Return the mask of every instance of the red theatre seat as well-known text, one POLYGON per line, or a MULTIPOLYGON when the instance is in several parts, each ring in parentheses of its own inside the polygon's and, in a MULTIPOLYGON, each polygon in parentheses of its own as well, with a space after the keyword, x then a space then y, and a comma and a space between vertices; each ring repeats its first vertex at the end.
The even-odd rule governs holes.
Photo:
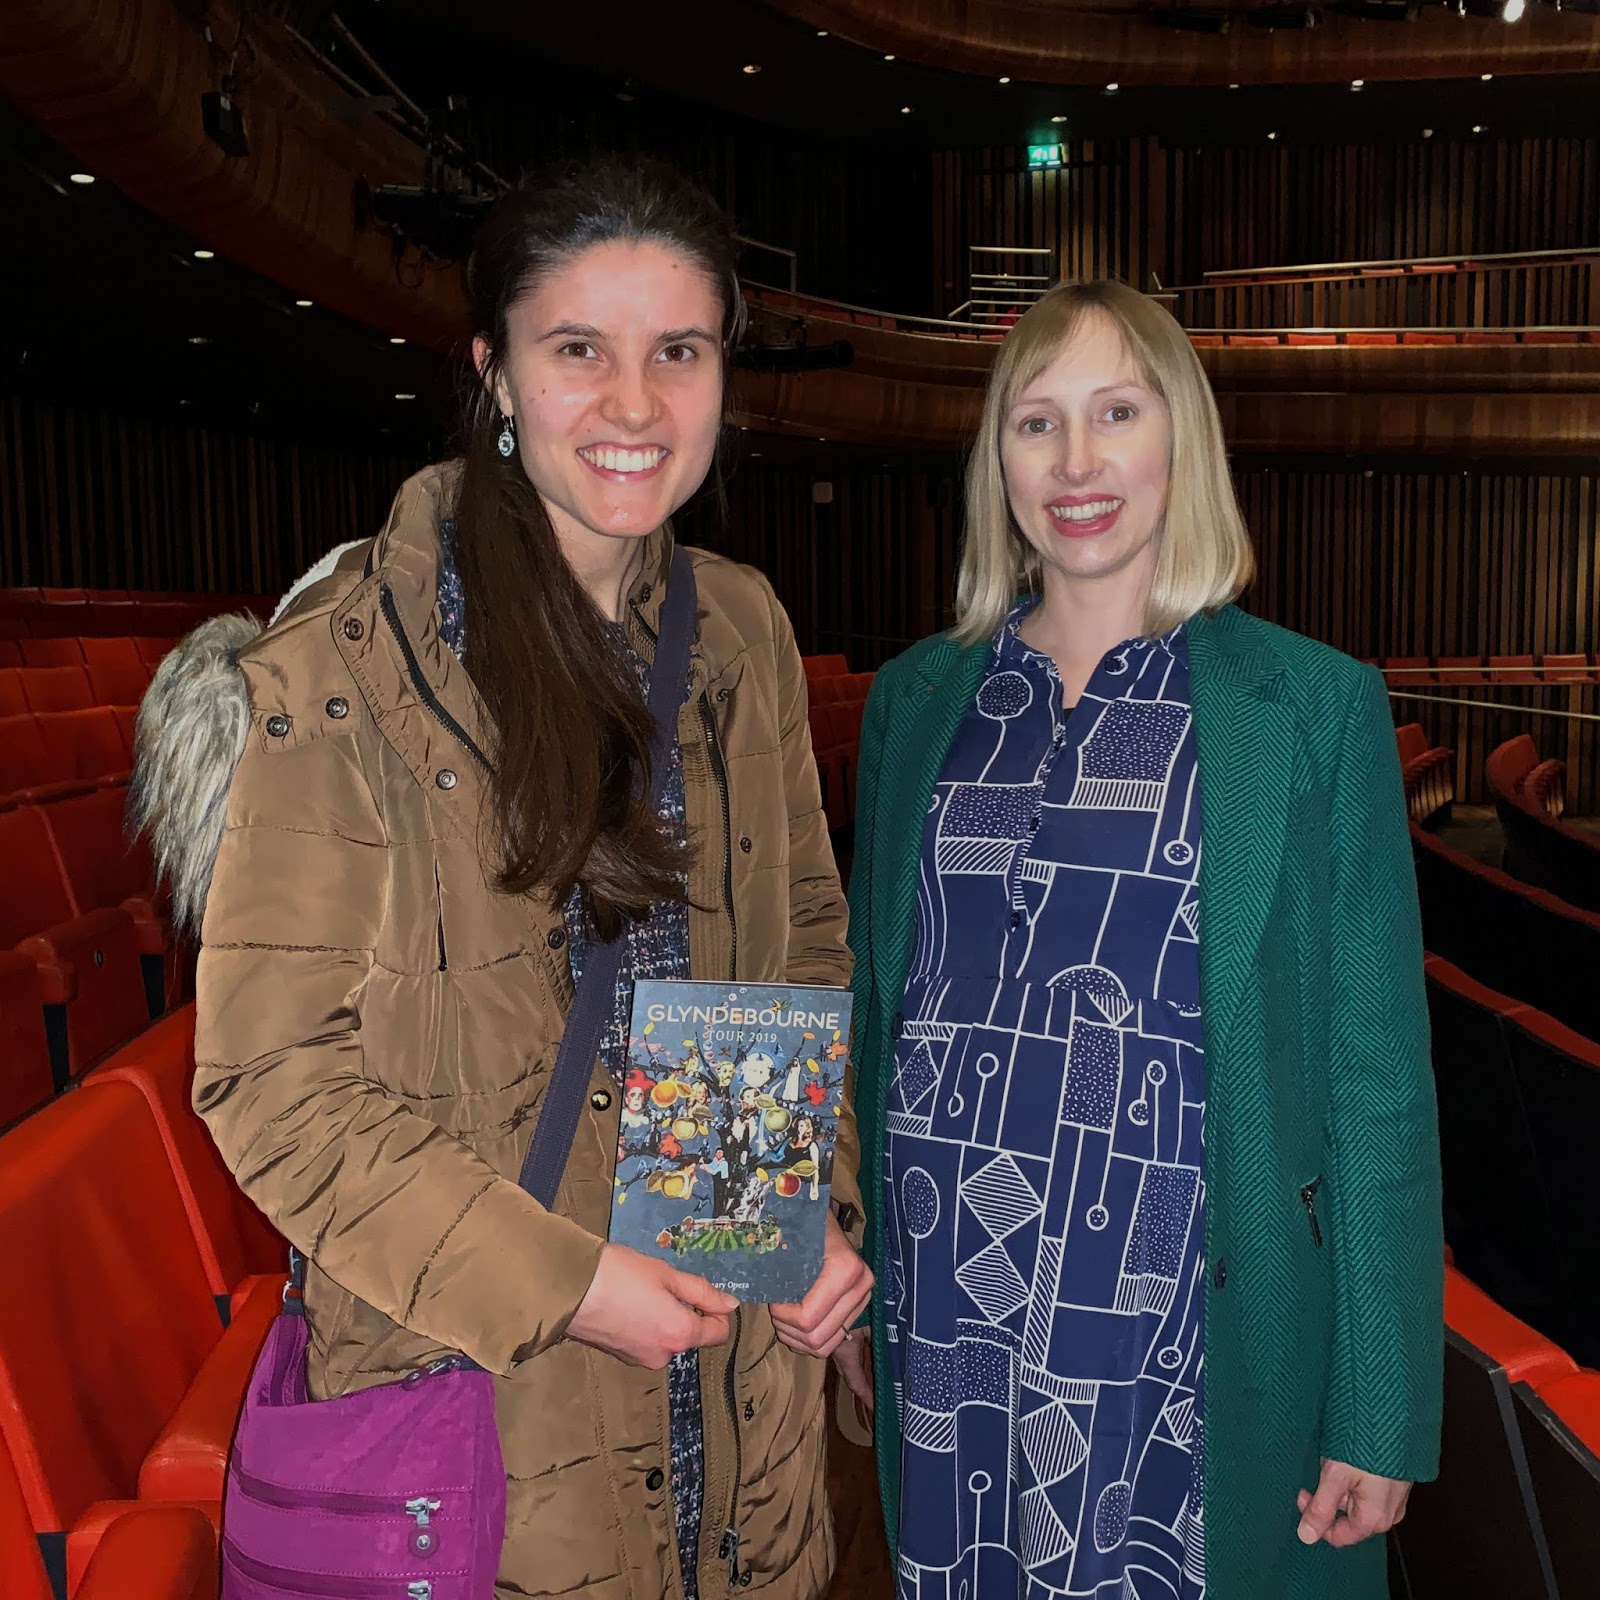
POLYGON ((221 1496, 226 1457, 251 1366, 276 1308, 273 1294, 256 1295, 223 1329, 158 1129, 140 1093, 128 1083, 109 1083, 94 1091, 62 1096, 6 1135, 6 1159, 0 1163, 0 1233, 7 1241, 7 1292, 0 1300, 0 1429, 15 1461, 35 1532, 68 1534, 68 1558, 96 1524, 95 1502, 131 1498, 213 1505, 221 1496))
POLYGON ((94 704, 94 697, 86 669, 80 662, 77 666, 22 668, 19 674, 28 709, 36 713, 53 712, 91 708, 94 704))
MULTIPOLYGON (((102 1505, 103 1527, 94 1548, 84 1550, 84 1568, 76 1583, 64 1585, 69 1600, 215 1600, 219 1588, 215 1527, 204 1514, 193 1508, 118 1502, 102 1505)), ((14 1464, 0 1447, 0 1594, 11 1600, 55 1600, 52 1576, 36 1540, 14 1464)), ((55 1581, 62 1581, 60 1551, 57 1547, 55 1581)))
POLYGON ((19 667, 0 667, 0 717, 29 713, 29 707, 23 684, 23 669, 19 667))
POLYGON ((45 746, 51 753, 52 765, 62 776, 102 783, 109 781, 124 783, 131 769, 131 751, 112 707, 101 706, 92 709, 40 715, 36 720, 45 746))
POLYGON ((1287 335, 1287 344, 1291 347, 1325 347, 1338 345, 1338 335, 1334 333, 1314 333, 1289 331, 1287 335))
POLYGON ((1536 1385, 1577 1372, 1577 1367, 1570 1355, 1509 1312, 1453 1268, 1445 1268, 1445 1323, 1504 1369, 1508 1382, 1526 1381, 1536 1385))
POLYGON ((1352 331, 1345 336, 1345 343, 1351 347, 1393 347, 1398 345, 1398 334, 1390 332, 1362 331, 1352 331))
POLYGON ((11 951, 0 951, 0 1127, 6 1126, 48 1100, 54 1090, 38 970, 31 959, 11 951))
POLYGON ((83 666, 84 656, 78 639, 73 636, 21 640, 22 664, 29 667, 83 666))
POLYGON ((98 909, 80 915, 69 892, 41 810, 29 805, 0 810, 0 861, 6 864, 0 884, 0 949, 14 947, 36 963, 43 999, 65 1031, 57 1076, 75 1076, 146 1026, 150 1015, 139 957, 139 937, 130 914, 120 909, 98 909))
POLYGON ((253 1275, 274 1275, 281 1282, 287 1270, 287 1245, 240 1190, 192 1104, 194 1009, 190 1004, 164 1018, 85 1077, 84 1090, 116 1082, 130 1083, 144 1098, 159 1127, 214 1297, 228 1297, 253 1275))
POLYGON ((134 640, 129 637, 85 638, 82 643, 86 665, 97 703, 108 706, 136 706, 142 698, 151 675, 140 656, 134 640))

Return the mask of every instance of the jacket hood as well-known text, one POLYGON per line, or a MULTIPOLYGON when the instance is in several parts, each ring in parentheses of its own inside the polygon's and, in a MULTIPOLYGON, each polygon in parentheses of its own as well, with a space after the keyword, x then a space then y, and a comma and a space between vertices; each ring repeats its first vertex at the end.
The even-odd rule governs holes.
MULTIPOLYGON (((255 615, 237 613, 217 616, 186 636, 163 658, 140 705, 135 730, 134 765, 128 805, 129 830, 148 839, 158 879, 170 889, 174 923, 197 933, 225 823, 228 790, 249 733, 251 716, 248 689, 238 658, 265 630, 255 615)), ((275 608, 269 626, 280 620, 301 592, 331 574, 340 558, 364 540, 337 546, 298 579, 275 608)))

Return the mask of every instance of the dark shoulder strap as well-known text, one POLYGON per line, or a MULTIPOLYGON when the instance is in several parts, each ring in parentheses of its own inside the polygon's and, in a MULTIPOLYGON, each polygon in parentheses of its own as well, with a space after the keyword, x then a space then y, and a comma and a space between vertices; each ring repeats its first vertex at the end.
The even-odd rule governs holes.
MULTIPOLYGON (((522 1186, 546 1208, 552 1208, 581 1116, 602 1031, 612 1011, 617 976, 626 941, 626 929, 615 940, 593 947, 569 1012, 556 1063, 550 1077, 520 1180, 522 1186)), ((688 671, 697 611, 696 582, 689 553, 680 546, 674 552, 651 673, 648 703, 655 730, 651 754, 651 809, 659 809, 671 757, 688 671)))

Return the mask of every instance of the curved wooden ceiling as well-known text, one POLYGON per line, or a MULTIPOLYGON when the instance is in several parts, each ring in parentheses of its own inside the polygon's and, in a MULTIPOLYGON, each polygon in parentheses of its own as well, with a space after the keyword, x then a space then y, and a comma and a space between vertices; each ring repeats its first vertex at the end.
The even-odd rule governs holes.
POLYGON ((1138 0, 920 0, 763 0, 771 10, 851 42, 918 64, 989 77, 1050 84, 1195 85, 1338 82, 1355 80, 1467 78, 1483 74, 1552 73, 1600 69, 1600 16, 1531 3, 1518 23, 1458 14, 1440 5, 1428 5, 1409 23, 1366 21, 1325 8, 1317 29, 1257 28, 1245 22, 1245 7, 1222 0, 1197 9, 1232 15, 1226 35, 1185 31, 1151 21, 1149 12, 1176 8, 1138 0))

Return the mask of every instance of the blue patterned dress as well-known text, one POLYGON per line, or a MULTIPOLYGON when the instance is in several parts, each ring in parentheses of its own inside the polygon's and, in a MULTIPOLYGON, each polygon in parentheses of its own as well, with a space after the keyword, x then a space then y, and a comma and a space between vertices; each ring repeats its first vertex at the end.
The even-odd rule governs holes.
POLYGON ((890 1361, 904 1435, 898 1590, 903 1600, 1204 1600, 1201 1440, 1204 1068, 1199 997, 1197 894, 1201 838, 1185 629, 1108 652, 1069 714, 1055 664, 1020 641, 1021 607, 1002 630, 988 672, 949 752, 925 822, 917 936, 898 1032, 884 1171, 890 1361))

